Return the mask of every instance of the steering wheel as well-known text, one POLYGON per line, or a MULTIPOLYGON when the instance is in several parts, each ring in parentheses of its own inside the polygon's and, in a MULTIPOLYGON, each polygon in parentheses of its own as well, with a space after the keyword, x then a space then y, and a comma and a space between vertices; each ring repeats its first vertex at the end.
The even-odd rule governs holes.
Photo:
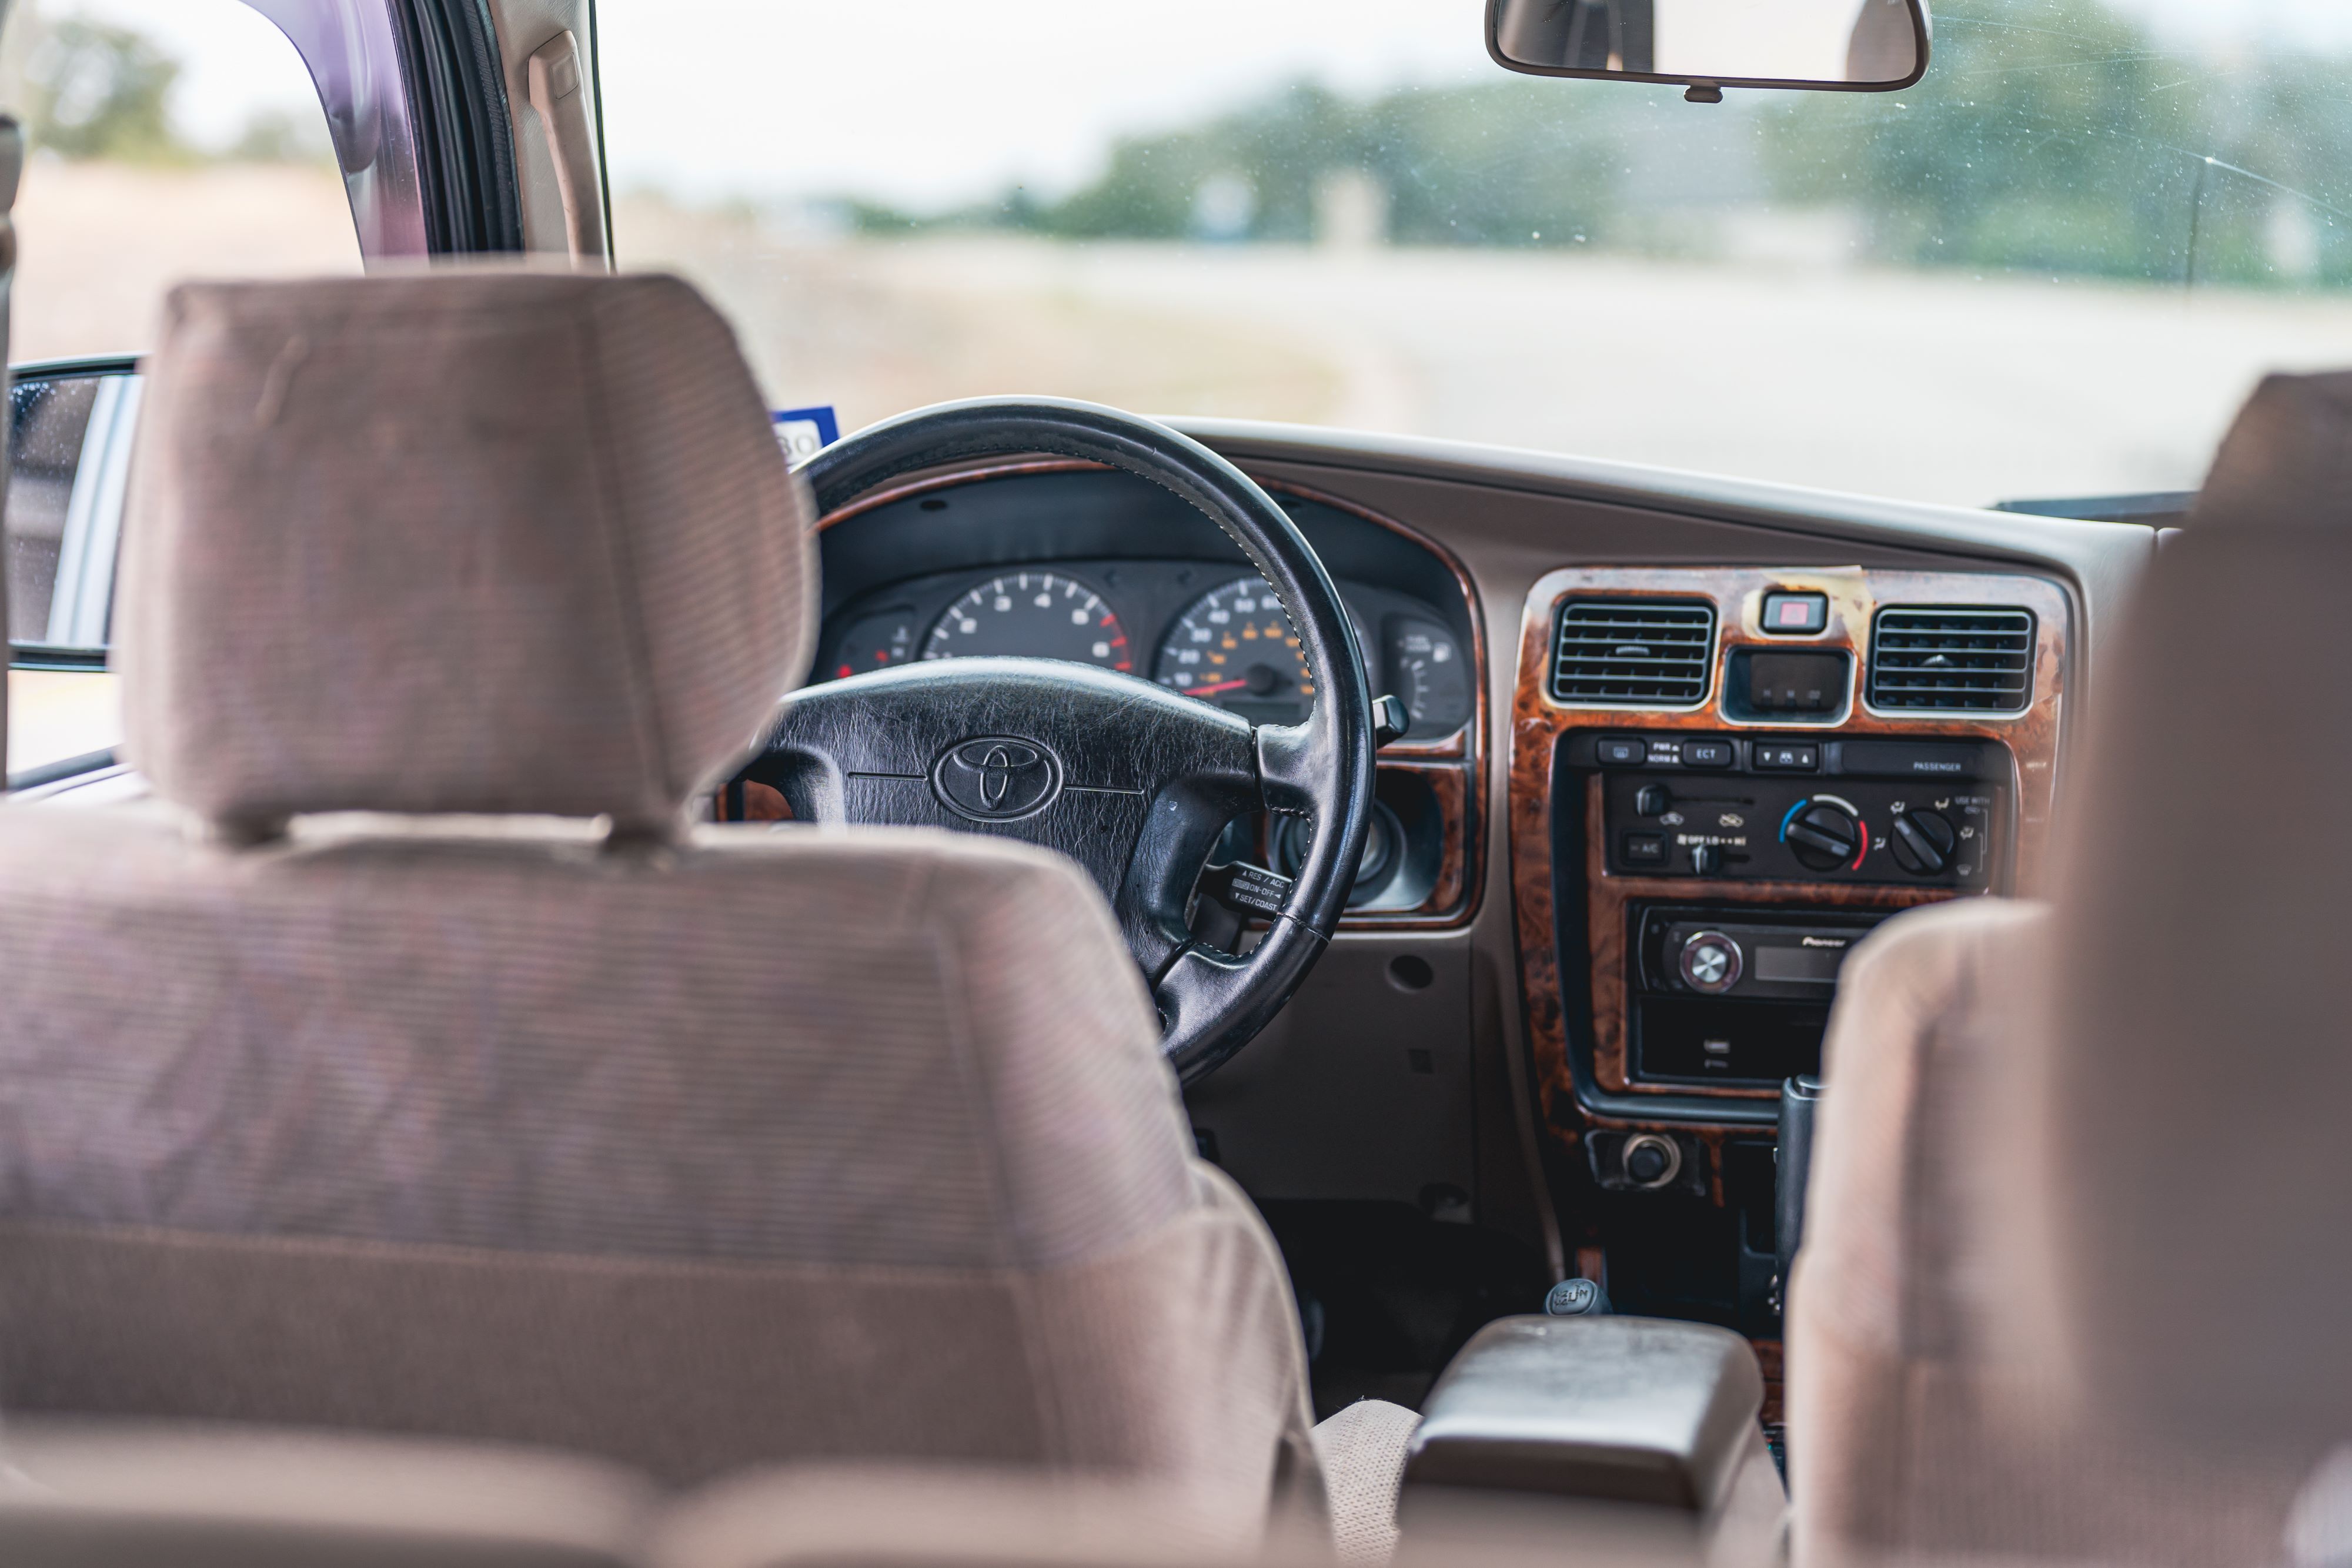
POLYGON ((1352 622, 1330 578, 1296 525, 1257 484, 1211 450, 1159 423, 1070 400, 983 400, 944 404, 875 425, 824 451, 801 466, 824 514, 898 475, 990 455, 1043 454, 1092 460, 1156 482, 1218 522, 1273 588, 1299 639, 1317 695, 1304 725, 1255 727, 1234 714, 1133 676, 1051 659, 975 657, 919 662, 805 687, 785 700, 767 747, 744 774, 781 789, 798 821, 943 827, 1019 839, 1061 851, 1086 867, 1104 891, 1160 1008, 1167 1056, 1185 1082, 1207 1074, 1247 1043, 1291 996, 1320 956, 1342 911, 1364 843, 1374 789, 1374 707, 1352 622), (1259 810, 1306 816, 1317 828, 1295 882, 1248 867, 1232 873, 1226 895, 1270 922, 1262 941, 1240 956, 1195 940, 1186 915, 1209 854, 1230 821, 1259 810))

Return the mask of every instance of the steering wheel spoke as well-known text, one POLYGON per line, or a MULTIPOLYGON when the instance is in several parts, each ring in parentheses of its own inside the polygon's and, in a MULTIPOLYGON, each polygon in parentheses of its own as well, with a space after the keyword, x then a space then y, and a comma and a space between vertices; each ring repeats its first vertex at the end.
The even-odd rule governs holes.
POLYGON ((1129 946, 1148 977, 1156 980, 1192 939, 1187 913, 1202 871, 1228 823, 1255 805, 1255 779, 1247 771, 1194 771, 1166 781, 1153 801, 1129 856, 1121 885, 1113 892, 1113 905, 1129 946))

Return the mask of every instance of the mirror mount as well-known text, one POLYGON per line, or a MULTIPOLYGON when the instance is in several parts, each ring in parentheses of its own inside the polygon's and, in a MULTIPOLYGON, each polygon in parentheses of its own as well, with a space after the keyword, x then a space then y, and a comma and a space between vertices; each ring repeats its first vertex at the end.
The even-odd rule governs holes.
POLYGON ((1487 0, 1486 29, 1488 54, 1499 66, 1522 74, 1680 85, 1688 102, 1720 103, 1726 88, 1871 92, 1900 90, 1921 80, 1928 65, 1931 26, 1927 0, 1487 0))

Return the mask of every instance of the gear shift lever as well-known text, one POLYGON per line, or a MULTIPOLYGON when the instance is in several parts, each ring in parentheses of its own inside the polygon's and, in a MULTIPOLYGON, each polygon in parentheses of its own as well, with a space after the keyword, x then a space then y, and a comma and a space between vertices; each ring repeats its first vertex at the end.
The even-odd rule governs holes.
POLYGON ((1775 1311, 1784 1310, 1785 1294, 1791 1266, 1802 1239, 1815 1113, 1822 1089, 1820 1078, 1801 1075, 1784 1081, 1780 1096, 1775 1176, 1776 1271, 1772 1293, 1775 1311))

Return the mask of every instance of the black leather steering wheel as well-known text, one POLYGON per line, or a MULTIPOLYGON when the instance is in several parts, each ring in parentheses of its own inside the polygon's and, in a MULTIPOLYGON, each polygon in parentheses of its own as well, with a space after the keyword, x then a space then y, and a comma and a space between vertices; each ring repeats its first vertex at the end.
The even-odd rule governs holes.
POLYGON ((1331 580, 1292 519, 1253 481, 1207 447, 1152 421, 1077 401, 990 399, 938 405, 873 426, 822 452, 801 467, 824 513, 906 472, 990 455, 1044 454, 1097 461, 1157 483, 1217 521, 1274 589, 1297 634, 1317 693, 1309 718, 1298 727, 1263 726, 1136 677, 1051 659, 978 657, 922 662, 805 687, 785 700, 767 749, 744 773, 781 789, 799 821, 936 826, 1022 839, 1068 853, 1103 887, 1162 1014, 1166 1054, 1186 1082, 1208 1073, 1248 1042, 1291 996, 1320 955, 1343 909, 1364 842, 1374 790, 1374 709, 1353 624, 1331 580), (1318 826, 1295 883, 1254 873, 1238 891, 1257 901, 1270 928, 1246 956, 1223 953, 1193 938, 1186 914, 1205 862, 1228 821, 1255 810, 1305 815, 1318 826))

